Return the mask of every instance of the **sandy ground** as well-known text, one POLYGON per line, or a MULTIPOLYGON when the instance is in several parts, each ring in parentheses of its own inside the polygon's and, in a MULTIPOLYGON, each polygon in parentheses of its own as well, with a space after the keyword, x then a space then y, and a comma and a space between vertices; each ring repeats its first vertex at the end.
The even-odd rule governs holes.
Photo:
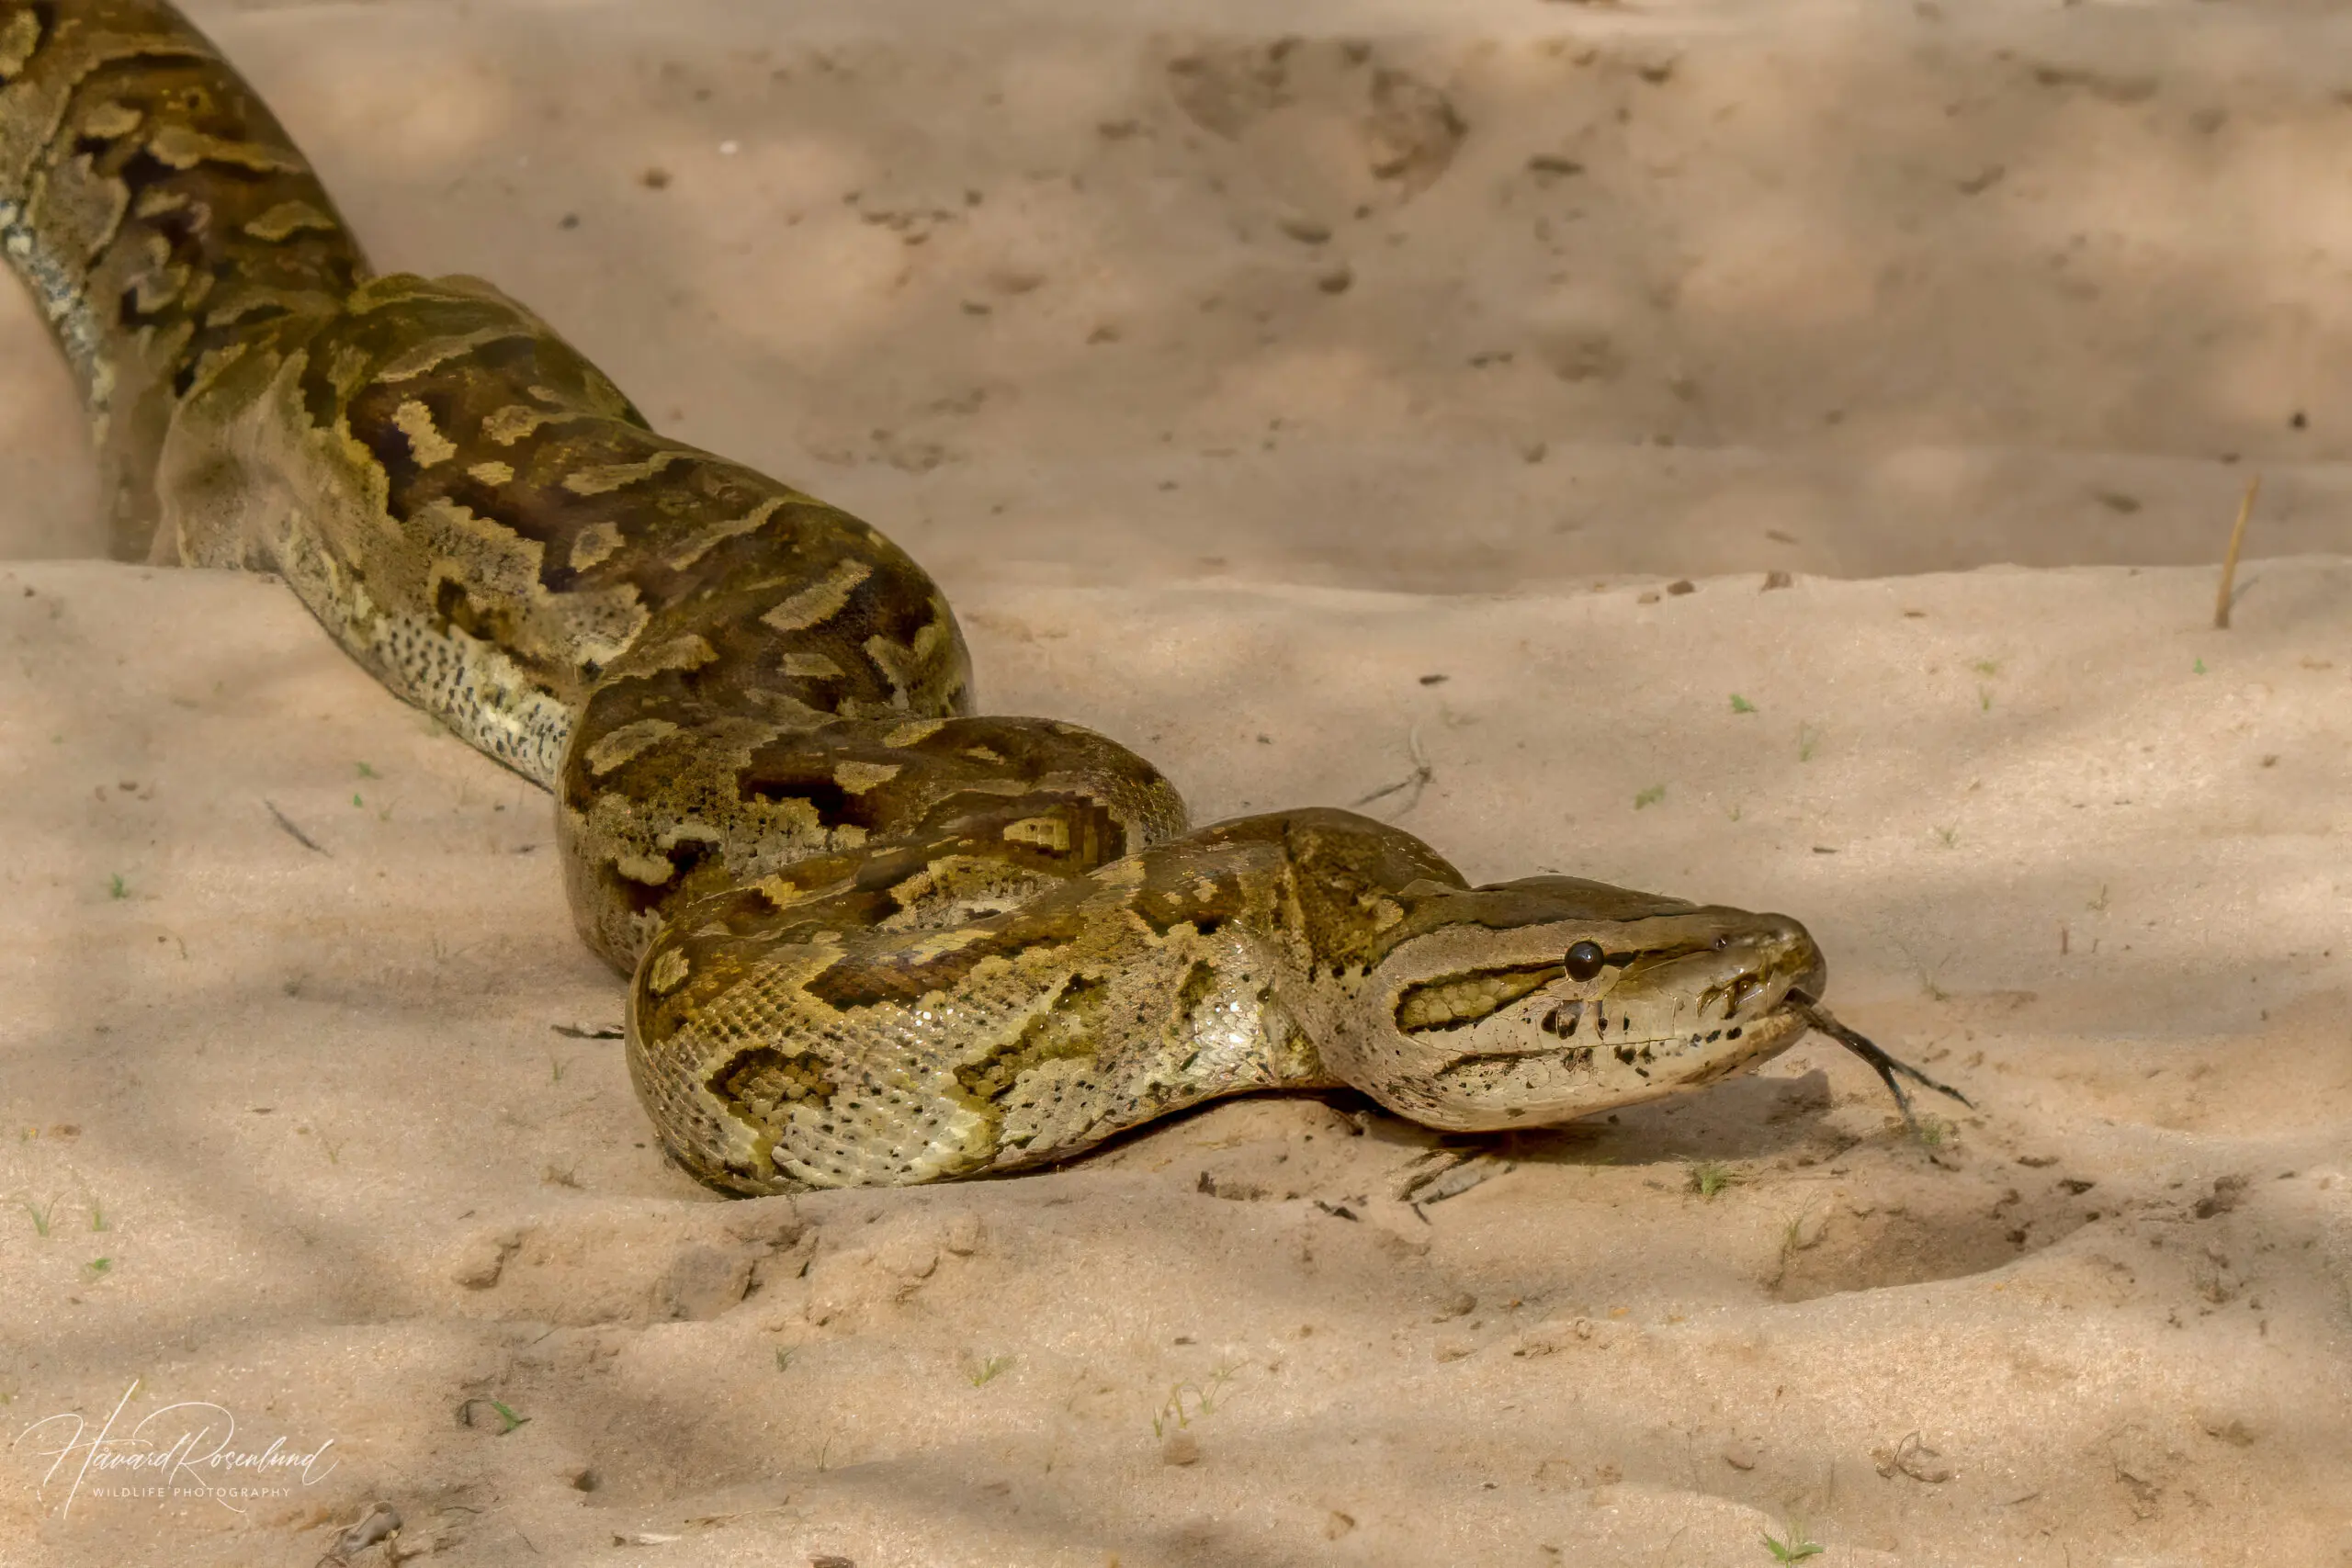
POLYGON ((1739 1564, 1809 1539, 1823 1563, 2352 1564, 2352 615, 2343 502, 2352 496, 2351 31, 2317 7, 1627 7, 1495 0, 956 6, 891 3, 202 8, 314 152, 385 265, 488 273, 577 336, 661 422, 865 511, 934 568, 959 604, 990 706, 1091 723, 1163 761, 1199 816, 1367 798, 1483 878, 1552 868, 1802 917, 1827 949, 1840 1012, 1973 1096, 1909 1135, 1865 1067, 1821 1041, 1704 1094, 1575 1129, 1457 1148, 1345 1099, 1232 1103, 1058 1173, 956 1189, 719 1203, 652 1152, 613 1041, 620 989, 570 934, 543 798, 379 692, 270 581, 55 559, 97 549, 71 393, 22 302, 0 289, 0 742, 11 843, 0 922, 0 1563, 314 1564, 374 1503, 404 1523, 350 1561, 907 1565, 1739 1564), (2249 474, 2265 479, 2233 630, 2211 630, 2212 558, 2249 474), (180 1473, 81 1471, 90 1437, 110 1430, 192 1442, 180 1473), (201 1465, 278 1444, 309 1467, 201 1465))

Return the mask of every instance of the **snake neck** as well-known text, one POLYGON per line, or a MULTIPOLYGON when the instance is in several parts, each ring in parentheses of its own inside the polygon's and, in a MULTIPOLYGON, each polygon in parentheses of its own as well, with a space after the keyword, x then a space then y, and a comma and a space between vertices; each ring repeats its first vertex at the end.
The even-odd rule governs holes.
POLYGON ((1013 1171, 1070 1158, 1125 1132, 1209 1101, 1262 1091, 1337 1089, 1305 1028, 1257 977, 1264 973, 1263 955, 1252 938, 1239 937, 1231 942, 1190 943, 1181 965, 1170 965, 1175 984, 1151 998, 1166 1026, 1126 1036, 1099 1035, 1061 1061, 1031 1044, 989 1057, 957 1076, 989 1106, 995 1152, 986 1169, 1013 1171))

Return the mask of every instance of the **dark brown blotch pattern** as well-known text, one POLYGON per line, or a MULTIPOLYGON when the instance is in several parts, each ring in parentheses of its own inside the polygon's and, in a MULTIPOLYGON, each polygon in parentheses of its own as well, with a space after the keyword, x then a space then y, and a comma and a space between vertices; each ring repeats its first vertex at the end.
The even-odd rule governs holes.
POLYGON ((1016 1036, 955 1069, 953 1078, 967 1100, 977 1107, 990 1108, 1027 1073, 1051 1060, 1091 1060, 1098 1054, 1109 988, 1106 979, 1080 972, 1065 979, 1047 1006, 1026 1022, 1016 1036))
POLYGON ((763 1044, 735 1052, 707 1080, 708 1090, 729 1104, 741 1107, 755 1120, 770 1126, 780 1122, 787 1106, 805 1103, 820 1108, 829 1105, 838 1088, 822 1055, 808 1051, 786 1053, 763 1044))

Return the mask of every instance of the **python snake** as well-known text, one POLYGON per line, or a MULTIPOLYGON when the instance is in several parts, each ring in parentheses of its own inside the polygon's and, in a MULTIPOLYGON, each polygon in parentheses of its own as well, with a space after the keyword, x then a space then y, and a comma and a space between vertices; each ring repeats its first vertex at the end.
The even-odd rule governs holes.
POLYGON ((1475 887, 1426 844, 1394 827, 1340 809, 1294 809, 1189 829, 1183 802, 1152 765, 1108 739, 1058 720, 978 716, 956 617, 922 570, 872 526, 749 468, 658 434, 611 382, 527 310, 476 278, 375 275, 308 164, 245 82, 163 0, 0 0, 0 247, 35 296, 84 395, 118 557, 278 573, 333 637, 387 687, 555 796, 567 892, 581 936, 631 980, 626 1045, 632 1080, 669 1153, 705 1184, 740 1194, 959 1178, 1055 1163, 1182 1107, 1247 1090, 1350 1087, 1431 1128, 1477 1131, 1549 1125, 1699 1085, 1773 1055, 1818 1026, 1870 1058, 1891 1088, 1904 1066, 1822 1012, 1823 956, 1799 923, 1549 875, 1475 887))

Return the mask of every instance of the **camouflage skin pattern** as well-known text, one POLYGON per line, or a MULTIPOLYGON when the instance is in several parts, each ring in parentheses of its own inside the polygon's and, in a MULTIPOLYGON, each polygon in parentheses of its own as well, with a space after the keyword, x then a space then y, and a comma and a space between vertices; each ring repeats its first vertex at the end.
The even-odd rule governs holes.
POLYGON ((1477 888, 1412 835, 1347 811, 1303 808, 1190 830, 1182 800, 1152 765, 1112 740, 1065 722, 978 716, 965 641, 938 588, 875 528, 756 471, 658 434, 611 382, 527 310, 476 278, 376 276, 303 156, 214 48, 162 0, 0 0, 0 247, 42 308, 85 397, 119 557, 274 571, 386 687, 555 795, 569 897, 582 938, 631 979, 627 1049, 634 1083, 669 1152, 700 1180, 734 1194, 927 1181, 1039 1167, 1191 1104, 1242 1091, 1353 1086, 1407 1118, 1461 1131, 1549 1125, 1677 1091, 1770 1057, 1805 1032, 1824 961, 1798 923, 1547 875, 1477 888))

